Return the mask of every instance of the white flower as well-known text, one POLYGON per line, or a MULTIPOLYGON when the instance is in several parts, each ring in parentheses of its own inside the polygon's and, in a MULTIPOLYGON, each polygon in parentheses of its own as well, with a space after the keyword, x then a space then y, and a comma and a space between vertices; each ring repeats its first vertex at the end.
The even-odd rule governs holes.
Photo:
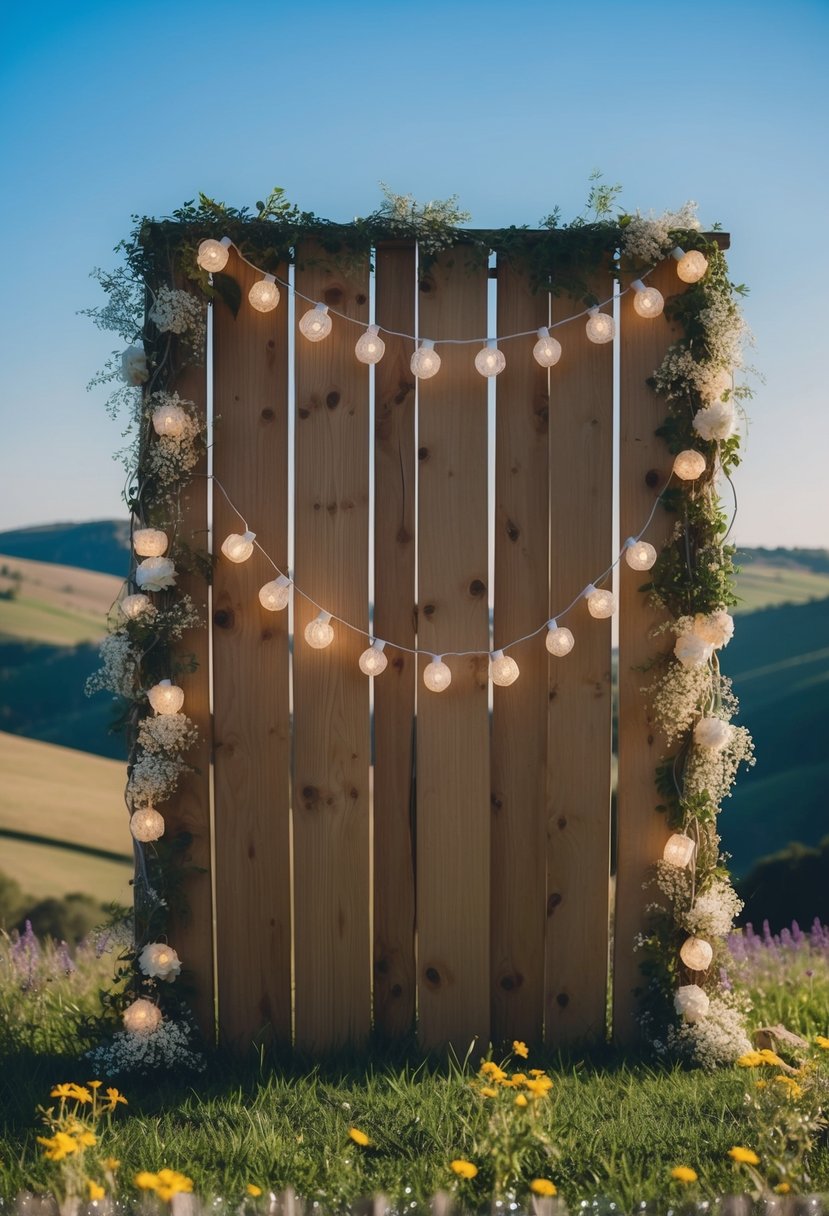
POLYGON ((684 1017, 687 1022, 694 1023, 705 1017, 710 1005, 709 997, 702 988, 694 984, 680 987, 676 993, 674 1002, 676 1011, 684 1017))
POLYGON ((144 947, 138 959, 138 964, 141 971, 149 977, 165 980, 174 980, 181 973, 181 964, 176 951, 171 947, 162 943, 150 943, 144 947))
POLYGON ((176 573, 174 563, 168 557, 150 557, 142 561, 138 566, 135 573, 135 581, 138 586, 148 591, 160 591, 172 587, 176 580, 176 573))
POLYGON ((726 440, 735 432, 736 418, 733 402, 719 400, 698 411, 692 421, 692 426, 704 440, 726 440))
POLYGON ((723 609, 709 615, 697 614, 692 627, 692 633, 699 639, 717 649, 726 646, 733 636, 734 632, 734 621, 730 614, 723 609))
POLYGON ((707 938, 722 938, 730 932, 734 920, 744 906, 727 879, 715 879, 706 890, 698 894, 692 908, 684 917, 684 926, 690 933, 707 938))
POLYGON ((703 717, 696 725, 694 731, 694 740, 697 745, 716 750, 721 750, 731 739, 733 730, 730 724, 717 717, 703 717))
POLYGON ((117 696, 129 697, 134 693, 138 665, 140 661, 140 649, 135 647, 129 634, 125 629, 117 629, 105 637, 99 649, 101 668, 87 679, 85 687, 86 694, 91 695, 99 691, 108 691, 117 696))
POLYGON ((126 349, 121 356, 121 377, 128 385, 136 387, 146 382, 149 376, 149 370, 146 355, 143 346, 133 345, 126 349))
POLYGON ((679 636, 674 648, 674 654, 681 664, 687 668, 699 667, 707 663, 713 653, 714 645, 701 637, 694 631, 688 631, 679 636))
POLYGON ((122 1018, 125 1028, 130 1034, 141 1035, 150 1035, 157 1029, 162 1020, 162 1013, 158 1006, 152 1002, 143 998, 139 998, 131 1003, 124 1011, 122 1018))
POLYGON ((679 1027, 668 1027, 668 1046, 673 1053, 708 1070, 713 1070, 724 1065, 732 1064, 743 1054, 751 1048, 746 1029, 746 1011, 740 997, 731 992, 721 991, 712 995, 705 1017, 694 1023, 683 1022, 679 1027))
POLYGON ((169 1071, 184 1068, 196 1071, 204 1071, 205 1062, 194 1042, 192 1033, 186 1024, 165 1018, 150 1034, 137 1034, 120 1031, 115 1033, 112 1040, 97 1047, 88 1053, 88 1058, 99 1075, 104 1074, 109 1077, 126 1073, 137 1073, 146 1074, 158 1070, 169 1071))

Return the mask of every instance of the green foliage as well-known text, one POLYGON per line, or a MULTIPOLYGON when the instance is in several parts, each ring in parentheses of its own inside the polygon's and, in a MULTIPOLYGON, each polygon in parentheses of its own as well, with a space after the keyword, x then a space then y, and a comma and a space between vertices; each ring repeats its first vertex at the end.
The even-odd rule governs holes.
MULTIPOLYGON (((767 920, 775 933, 795 921, 806 927, 816 917, 824 923, 829 922, 829 836, 825 836, 816 848, 794 842, 775 854, 760 859, 737 885, 737 890, 744 902, 741 922, 751 923, 758 928, 767 920)), ((826 975, 826 1006, 829 1010, 829 969, 826 975)))

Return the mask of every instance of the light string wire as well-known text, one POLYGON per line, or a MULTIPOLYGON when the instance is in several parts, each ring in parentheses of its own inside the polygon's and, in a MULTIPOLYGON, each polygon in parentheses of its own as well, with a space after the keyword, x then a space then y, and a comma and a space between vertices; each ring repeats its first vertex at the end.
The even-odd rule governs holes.
MULTIPOLYGON (((600 309, 629 293, 633 288, 629 286, 619 291, 615 290, 610 296, 594 305, 562 319, 534 329, 494 337, 460 339, 454 338, 433 339, 434 345, 485 345, 492 342, 499 343, 525 337, 537 336, 538 328, 545 328, 549 331, 589 315, 592 307, 600 309)), ((257 273, 271 278, 293 295, 315 306, 322 302, 301 292, 287 281, 262 269, 243 255, 240 249, 234 242, 230 241, 230 245, 236 252, 240 260, 257 273)), ((388 335, 401 338, 417 344, 424 338, 378 325, 378 331, 388 335)), ((365 330, 368 323, 351 317, 335 308, 325 305, 328 313, 365 330)), ((637 281, 643 282, 658 268, 654 266, 637 276, 637 281)))
MULTIPOLYGON (((262 554, 278 575, 287 579, 294 592, 326 616, 372 642, 380 641, 395 650, 417 656, 422 655, 430 657, 491 657, 492 651, 479 649, 434 651, 417 647, 412 648, 378 636, 327 609, 296 584, 290 574, 280 568, 254 536, 253 544, 262 554)), ((504 652, 532 639, 547 629, 550 621, 558 621, 566 616, 584 596, 588 587, 584 587, 564 609, 551 615, 536 629, 496 648, 504 652)), ((652 522, 662 498, 674 475, 672 471, 660 493, 656 496, 646 521, 638 533, 628 539, 636 543, 642 538, 652 522)), ((245 516, 236 505, 219 479, 215 475, 201 474, 218 488, 232 510, 243 523, 245 532, 251 531, 245 516)), ((629 547, 627 540, 613 562, 587 586, 598 587, 619 564, 629 547)))

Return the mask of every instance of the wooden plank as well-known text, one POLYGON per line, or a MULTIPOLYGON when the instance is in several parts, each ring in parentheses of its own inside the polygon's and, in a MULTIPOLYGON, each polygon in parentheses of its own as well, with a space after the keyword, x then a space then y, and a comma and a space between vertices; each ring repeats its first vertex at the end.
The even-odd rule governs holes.
MULTIPOLYGON (((227 534, 245 532, 245 523, 231 508, 218 486, 214 486, 214 530, 217 559, 214 577, 213 610, 217 960, 220 1032, 223 1042, 245 1047, 252 1039, 291 1041, 290 975, 291 927, 289 856, 289 804, 288 613, 269 613, 259 605, 258 589, 277 575, 258 549, 248 561, 237 565, 219 553, 227 534)), ((232 253, 228 269, 242 287, 242 304, 236 319, 224 304, 216 303, 214 315, 214 475, 247 520, 259 543, 283 570, 287 565, 287 301, 283 298, 276 310, 263 314, 251 308, 246 295, 259 276, 232 253)))
MULTIPOLYGON (((592 619, 582 599, 562 621, 576 636, 572 653, 550 662, 545 1038, 556 1045, 603 1038, 605 1030, 608 956, 608 904, 611 778, 611 622, 592 619)), ((612 343, 597 345, 587 340, 584 319, 577 319, 555 331, 564 351, 551 379, 550 427, 551 616, 568 605, 612 560, 612 468, 613 390, 612 343)), ((553 321, 578 313, 583 302, 564 297, 553 300, 553 321)), ((610 277, 596 274, 589 288, 602 300, 612 293, 610 277)))
MULTIPOLYGON (((304 642, 304 628, 318 611, 298 595, 295 602, 294 703, 294 840, 296 1040, 304 1048, 320 1050, 362 1040, 369 1031, 371 974, 369 863, 369 686, 357 663, 367 639, 337 623, 334 643, 317 651, 304 642)), ((353 349, 361 329, 335 316, 331 335, 315 344, 298 334, 296 341, 296 580, 300 587, 329 610, 361 628, 368 628, 368 368, 356 360, 353 349)), ((295 289, 367 324, 369 285, 369 264, 344 272, 326 267, 324 252, 309 244, 299 249, 295 289)), ((298 320, 307 306, 297 299, 298 320)))
MULTIPOLYGON (((520 667, 520 678, 508 688, 494 688, 492 743, 492 839, 491 896, 493 1040, 542 1040, 546 873, 545 868, 548 656, 542 635, 510 652, 520 667)), ((494 622, 496 647, 534 630, 547 619, 549 531, 548 526, 548 372, 532 358, 533 337, 505 344, 506 366, 496 385, 495 546, 495 585, 494 622)), ((499 333, 522 332, 548 323, 548 295, 530 292, 526 275, 498 259, 497 328, 499 333)))
MULTIPOLYGON (((490 1029, 489 889, 490 885, 490 785, 486 658, 451 658, 452 685, 437 695, 418 685, 417 754, 417 881, 419 1037, 428 1050, 451 1044, 463 1054, 474 1035, 487 1042, 490 1029)), ((487 570, 487 385, 474 368, 475 346, 440 346, 442 365, 437 376, 419 383, 419 508, 418 531, 419 601, 418 645, 431 651, 488 649, 487 570)), ((471 337, 486 334, 487 269, 467 269, 461 251, 443 252, 420 288, 420 333, 426 337, 471 337)), ((421 676, 428 660, 420 659, 421 676)))
MULTIPOLYGON (((389 648, 387 670, 374 684, 374 1022, 377 1033, 393 1038, 407 1034, 413 1026, 415 1009, 413 783, 413 757, 416 656, 389 648)), ((413 343, 385 333, 386 351, 375 372, 375 631, 380 638, 390 638, 407 647, 415 647, 415 382, 409 366, 413 343)), ((387 246, 376 249, 375 311, 378 323, 401 333, 415 333, 415 248, 387 246)))
MULTIPOLYGON (((661 800, 654 785, 654 770, 666 747, 649 720, 648 701, 640 690, 646 682, 642 670, 659 650, 670 650, 673 638, 649 638, 649 632, 661 618, 638 589, 649 577, 632 571, 623 562, 621 579, 619 657, 619 755, 617 797, 617 860, 614 972, 614 1038, 626 1044, 638 1038, 636 989, 641 982, 638 956, 633 953, 634 937, 646 927, 645 906, 654 896, 641 888, 651 866, 660 857, 669 832, 664 817, 654 810, 661 800)), ((663 440, 653 434, 667 413, 665 404, 644 382, 661 363, 668 346, 680 336, 682 331, 663 316, 643 320, 633 310, 633 293, 628 293, 622 300, 620 368, 621 412, 620 447, 620 516, 621 540, 638 533, 671 472, 672 458, 663 440)), ((682 289, 672 260, 662 264, 647 280, 667 297, 682 289)), ((674 522, 672 516, 660 509, 644 537, 659 550, 665 544, 674 522)))

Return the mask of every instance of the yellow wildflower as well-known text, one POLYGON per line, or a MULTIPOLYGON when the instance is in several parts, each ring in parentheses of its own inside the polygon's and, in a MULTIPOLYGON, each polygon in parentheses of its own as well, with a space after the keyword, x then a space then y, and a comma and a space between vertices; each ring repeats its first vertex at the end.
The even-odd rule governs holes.
POLYGON ((92 1096, 88 1088, 74 1084, 70 1084, 69 1088, 71 1092, 70 1094, 71 1098, 80 1103, 84 1104, 88 1104, 92 1103, 92 1096))
POLYGON ((759 1089, 764 1089, 768 1086, 768 1082, 762 1079, 755 1082, 755 1087, 759 1089))
POLYGON ((478 1168, 472 1163, 463 1159, 457 1159, 450 1162, 450 1167, 455 1174, 465 1179, 472 1179, 478 1174, 478 1168))
POLYGON ((527 1097, 523 1094, 518 1094, 514 1100, 514 1105, 518 1107, 528 1107, 528 1101, 527 1097))
POLYGON ((512 1077, 511 1083, 513 1086, 523 1084, 526 1082, 527 1078, 526 1074, 519 1072, 515 1072, 512 1077))
POLYGON ((137 1187, 144 1190, 154 1190, 158 1184, 158 1175, 147 1171, 141 1171, 135 1175, 134 1183, 137 1187))
POLYGON ((96 1201, 104 1198, 106 1189, 92 1179, 87 1179, 87 1185, 88 1197, 90 1201, 96 1201))
POLYGON ((485 1086, 480 1089, 480 1094, 486 1098, 493 1098, 497 1097, 497 1089, 490 1086, 485 1086))
POLYGON ((676 1180, 686 1184, 692 1183, 698 1181, 698 1176, 695 1170, 688 1166, 680 1165, 671 1168, 671 1177, 676 1180))
POLYGON ((528 1058, 529 1052, 527 1045, 523 1041, 515 1040, 512 1045, 514 1054, 519 1056, 524 1059, 528 1058))
POLYGON ((743 1146, 734 1146, 728 1151, 728 1155, 736 1162, 751 1165, 758 1165, 760 1160, 757 1154, 752 1150, 743 1146))
POLYGON ((498 1065, 491 1061, 486 1061, 481 1065, 480 1072, 491 1080, 497 1082, 502 1082, 507 1079, 507 1075, 505 1071, 501 1069, 498 1065))
POLYGON ((552 1081, 547 1077, 543 1076, 538 1078, 527 1080, 525 1084, 526 1089, 536 1098, 544 1098, 552 1087, 552 1081))
POLYGON ((791 1192, 791 1187, 789 1183, 785 1182, 781 1182, 773 1188, 775 1193, 780 1194, 787 1194, 791 1192))
POLYGON ((821 1035, 817 1035, 815 1040, 817 1045, 824 1050, 829 1050, 829 1038, 821 1035))
POLYGON ((88 1088, 93 1089, 97 1089, 101 1087, 103 1083, 99 1080, 93 1080, 86 1083, 88 1088))
POLYGON ((784 1061, 774 1052, 767 1048, 766 1048, 759 1051, 764 1063, 775 1066, 780 1067, 784 1066, 784 1061))
POLYGON ((557 1188, 550 1180, 540 1178, 533 1180, 530 1184, 530 1190, 537 1195, 547 1197, 551 1197, 557 1195, 557 1188))
POLYGON ((128 1104, 126 1098, 119 1092, 117 1088, 112 1087, 108 1087, 106 1092, 109 1104, 109 1110, 114 1110, 119 1103, 124 1104, 128 1104))
POLYGON ((259 1197, 262 1193, 262 1188, 252 1183, 247 1183, 246 1190, 247 1194, 253 1197, 259 1197))
POLYGON ((763 1064, 764 1060, 762 1054, 758 1051, 754 1050, 743 1054, 738 1058, 736 1062, 738 1066, 746 1068, 753 1067, 757 1067, 763 1064))
POLYGON ((348 1134, 352 1141, 358 1145, 363 1147, 367 1147, 371 1145, 371 1141, 367 1134, 355 1127, 351 1127, 348 1131, 348 1134))
POLYGON ((49 1096, 65 1099, 69 1099, 73 1097, 73 1092, 74 1086, 67 1083, 60 1083, 53 1088, 49 1096))
POLYGON ((110 1172, 117 1170, 120 1165, 120 1160, 116 1159, 113 1157, 107 1157, 104 1161, 104 1169, 110 1172))
POLYGON ((531 1069, 529 1075, 534 1078, 539 1078, 545 1076, 545 1070, 541 1069, 535 1068, 531 1069))
POLYGON ((76 1134, 77 1139, 79 1144, 83 1146, 88 1147, 95 1145, 97 1142, 97 1138, 93 1132, 87 1128, 81 1128, 76 1134))
POLYGON ((78 1143, 73 1137, 62 1131, 58 1131, 52 1138, 37 1137, 37 1141, 44 1146, 44 1155, 50 1160, 59 1161, 78 1150, 78 1143))
POLYGON ((177 1193, 192 1193, 193 1183, 190 1178, 178 1172, 168 1168, 164 1168, 158 1172, 155 1193, 161 1200, 170 1201, 177 1193))
POLYGON ((801 1086, 791 1077, 784 1074, 778 1074, 773 1080, 787 1088, 789 1097, 796 1099, 802 1096, 803 1090, 801 1086))

